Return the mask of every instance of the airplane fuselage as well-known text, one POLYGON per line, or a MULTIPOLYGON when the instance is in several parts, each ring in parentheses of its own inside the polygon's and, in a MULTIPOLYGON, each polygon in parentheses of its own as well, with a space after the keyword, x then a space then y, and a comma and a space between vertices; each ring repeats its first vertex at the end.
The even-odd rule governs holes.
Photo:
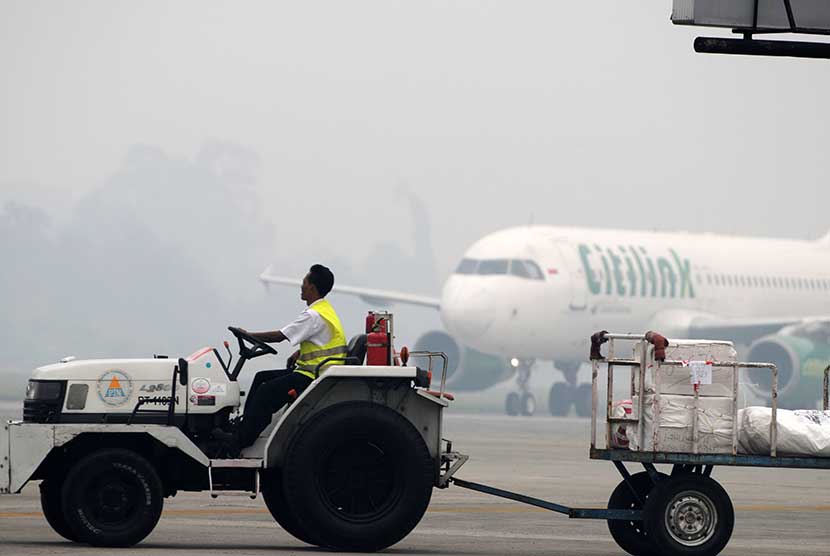
POLYGON ((486 353, 527 358, 583 361, 587 356, 587 338, 598 329, 638 332, 653 328, 671 335, 684 335, 693 319, 704 317, 732 318, 773 317, 807 318, 830 315, 830 245, 826 240, 806 241, 723 236, 719 235, 533 226, 502 230, 482 238, 468 249, 458 270, 446 282, 442 292, 441 315, 447 330, 463 343, 486 353))

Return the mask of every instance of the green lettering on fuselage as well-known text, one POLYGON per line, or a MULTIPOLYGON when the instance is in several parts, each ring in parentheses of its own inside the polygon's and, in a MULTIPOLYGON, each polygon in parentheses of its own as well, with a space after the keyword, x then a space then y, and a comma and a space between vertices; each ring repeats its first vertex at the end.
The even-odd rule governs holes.
POLYGON ((592 295, 610 295, 615 294, 621 297, 634 297, 695 298, 693 285, 691 264, 688 259, 684 259, 672 248, 668 249, 669 257, 657 257, 655 262, 644 247, 638 246, 607 248, 597 245, 578 244, 578 251, 583 268, 588 289, 592 295), (595 267, 600 264, 601 270, 595 267))
POLYGON ((591 251, 589 247, 581 243, 578 247, 583 266, 589 290, 592 294, 599 294, 601 290, 601 284, 595 277, 594 273, 591 267, 589 258, 591 251))

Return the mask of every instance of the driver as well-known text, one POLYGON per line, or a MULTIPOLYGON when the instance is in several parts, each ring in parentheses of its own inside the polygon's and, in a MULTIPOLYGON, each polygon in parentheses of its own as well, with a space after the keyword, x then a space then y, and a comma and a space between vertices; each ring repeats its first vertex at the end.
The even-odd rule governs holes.
MULTIPOLYGON (((263 332, 246 332, 256 339, 268 343, 277 343, 287 340, 293 345, 299 345, 299 349, 288 358, 288 369, 280 371, 261 371, 256 375, 241 419, 237 428, 231 434, 220 430, 213 431, 215 437, 230 443, 234 451, 251 445, 270 423, 273 414, 298 395, 314 380, 317 367, 327 358, 346 356, 347 348, 346 338, 340 320, 332 306, 325 298, 334 285, 334 275, 326 266, 313 264, 303 279, 301 287, 301 299, 306 302, 307 308, 291 323, 279 330, 263 332)), ((325 364, 321 370, 343 362, 333 361, 325 364)))

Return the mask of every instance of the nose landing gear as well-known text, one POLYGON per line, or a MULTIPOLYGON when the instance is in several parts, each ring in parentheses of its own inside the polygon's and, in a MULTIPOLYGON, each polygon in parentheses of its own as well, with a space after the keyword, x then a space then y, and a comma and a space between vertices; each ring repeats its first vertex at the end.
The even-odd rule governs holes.
POLYGON ((505 407, 506 413, 511 416, 521 415, 530 416, 534 414, 536 410, 536 400, 533 394, 529 390, 528 384, 533 360, 521 360, 515 359, 511 361, 517 372, 517 382, 518 392, 510 392, 506 398, 505 407))

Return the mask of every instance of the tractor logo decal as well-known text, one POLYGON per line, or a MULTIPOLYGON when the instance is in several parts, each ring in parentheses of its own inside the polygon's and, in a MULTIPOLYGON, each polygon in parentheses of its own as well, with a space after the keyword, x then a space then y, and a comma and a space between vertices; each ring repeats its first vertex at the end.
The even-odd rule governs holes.
POLYGON ((118 370, 110 370, 103 374, 99 380, 97 386, 99 398, 106 404, 110 406, 120 406, 124 404, 129 400, 132 393, 132 381, 126 373, 118 370))
POLYGON ((203 377, 199 377, 194 379, 191 383, 191 388, 194 393, 199 394, 206 394, 210 390, 211 386, 209 379, 203 377))

